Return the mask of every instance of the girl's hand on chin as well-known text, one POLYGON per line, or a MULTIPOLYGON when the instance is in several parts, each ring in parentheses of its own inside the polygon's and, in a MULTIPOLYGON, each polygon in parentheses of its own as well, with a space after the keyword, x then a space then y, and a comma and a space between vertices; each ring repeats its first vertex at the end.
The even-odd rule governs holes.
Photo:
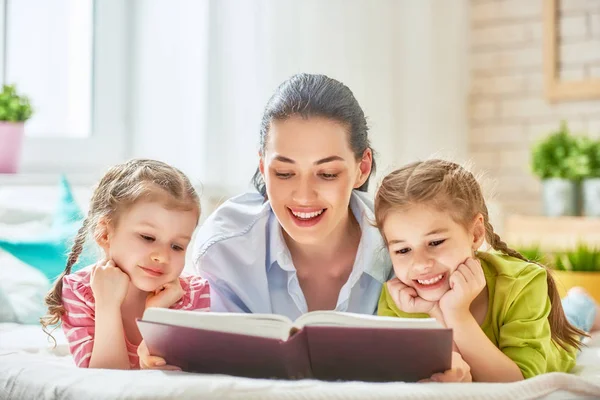
POLYGON ((386 283, 389 292, 397 307, 402 311, 408 313, 422 313, 431 314, 437 309, 437 302, 433 302, 425 300, 419 296, 414 288, 404 284, 398 278, 394 278, 386 283))
POLYGON ((146 308, 150 307, 167 308, 171 307, 175 303, 183 297, 183 295, 185 294, 178 276, 177 278, 158 288, 154 292, 150 292, 146 300, 146 308))
POLYGON ((106 260, 104 259, 97 262, 92 268, 90 283, 94 296, 96 302, 98 306, 120 307, 126 297, 130 281, 129 276, 118 267, 115 264, 112 260, 106 260))
POLYGON ((440 308, 447 322, 460 320, 460 319, 471 315, 469 309, 472 302, 481 292, 485 288, 486 282, 482 267, 478 259, 468 258, 464 263, 460 264, 451 276, 449 280, 450 290, 443 295, 439 302, 440 308))

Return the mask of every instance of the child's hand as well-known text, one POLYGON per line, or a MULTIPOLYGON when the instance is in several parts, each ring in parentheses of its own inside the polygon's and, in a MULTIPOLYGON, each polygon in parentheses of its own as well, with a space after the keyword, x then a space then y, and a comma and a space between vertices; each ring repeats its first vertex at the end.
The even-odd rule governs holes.
POLYGON ((446 321, 446 323, 471 314, 469 308, 472 302, 481 292, 486 284, 484 272, 478 259, 468 258, 464 263, 459 265, 455 272, 449 278, 450 290, 443 295, 439 302, 440 308, 446 321))
POLYGON ((451 369, 446 371, 443 373, 437 373, 433 375, 428 379, 421 380, 420 383, 431 382, 458 382, 463 383, 468 382, 472 382, 472 375, 470 370, 470 366, 465 362, 460 353, 453 351, 452 354, 452 360, 451 369))
POLYGON ((182 298, 184 294, 184 290, 182 289, 179 277, 176 278, 176 279, 160 287, 153 292, 149 294, 146 300, 146 308, 150 307, 169 308, 175 303, 182 298))
POLYGON ((431 314, 437 309, 437 303, 424 300, 423 298, 419 297, 415 289, 402 283, 398 278, 394 278, 386 283, 389 292, 397 307, 402 311, 408 313, 422 313, 431 314))
POLYGON ((146 345, 143 339, 138 348, 137 353, 139 357, 140 365, 140 369, 155 369, 162 370, 181 371, 181 368, 177 367, 178 366, 167 365, 165 360, 161 357, 155 356, 150 355, 149 351, 146 345))
POLYGON ((92 267, 90 282, 91 286, 97 306, 120 307, 126 296, 129 286, 130 281, 129 276, 116 266, 112 260, 101 260, 92 267))

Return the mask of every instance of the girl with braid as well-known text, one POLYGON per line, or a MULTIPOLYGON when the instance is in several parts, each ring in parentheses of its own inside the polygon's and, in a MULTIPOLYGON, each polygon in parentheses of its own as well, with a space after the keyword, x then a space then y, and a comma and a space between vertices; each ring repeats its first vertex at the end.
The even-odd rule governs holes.
POLYGON ((598 307, 584 291, 572 290, 565 300, 571 318, 567 319, 553 279, 546 268, 528 260, 501 240, 489 222, 488 211, 479 185, 472 173, 455 163, 441 160, 430 160, 407 165, 384 178, 375 198, 375 218, 389 251, 396 277, 384 285, 378 308, 378 315, 406 317, 433 317, 453 330, 455 348, 470 366, 473 381, 516 381, 553 371, 567 372, 574 366, 581 337, 593 329, 600 328, 600 313, 598 307), (478 251, 485 240, 495 251, 478 251))
POLYGON ((76 364, 80 367, 122 369, 139 369, 137 348, 142 339, 136 325, 136 318, 141 318, 146 307, 159 307, 190 310, 209 310, 209 288, 205 280, 195 276, 180 276, 184 267, 186 251, 200 216, 199 197, 187 177, 180 171, 159 161, 138 159, 114 166, 102 178, 92 196, 88 215, 77 235, 65 269, 46 298, 48 313, 41 321, 44 328, 61 322, 76 364), (104 253, 104 258, 93 265, 71 274, 71 268, 75 264, 88 236, 92 237, 104 253))

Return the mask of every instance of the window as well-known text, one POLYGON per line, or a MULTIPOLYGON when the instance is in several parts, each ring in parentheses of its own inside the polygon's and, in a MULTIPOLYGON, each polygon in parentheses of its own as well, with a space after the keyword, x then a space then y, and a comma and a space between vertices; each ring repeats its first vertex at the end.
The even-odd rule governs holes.
POLYGON ((3 82, 16 84, 18 90, 30 98, 35 113, 25 126, 26 136, 23 147, 21 172, 67 172, 92 173, 105 166, 124 159, 126 149, 126 115, 128 52, 128 2, 116 0, 0 0, 0 53, 3 82))
POLYGON ((5 82, 18 84, 17 89, 28 95, 34 102, 36 112, 26 125, 26 135, 38 137, 87 137, 91 135, 92 66, 93 54, 93 0, 8 0, 6 10, 5 69, 4 76, 5 82))

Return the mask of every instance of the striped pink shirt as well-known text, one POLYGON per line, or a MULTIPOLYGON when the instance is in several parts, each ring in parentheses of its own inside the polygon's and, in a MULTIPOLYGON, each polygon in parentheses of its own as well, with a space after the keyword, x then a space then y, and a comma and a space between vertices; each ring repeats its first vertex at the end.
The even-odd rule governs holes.
MULTIPOLYGON (((62 326, 69 344, 71 353, 77 366, 88 368, 94 344, 95 322, 95 302, 90 283, 91 270, 87 268, 63 277, 63 284, 62 295, 65 312, 62 317, 62 326)), ((210 306, 210 299, 209 286, 206 280, 196 276, 181 276, 180 280, 184 295, 180 300, 169 308, 174 309, 202 311, 208 311, 210 306)), ((131 369, 139 369, 139 358, 137 354, 137 346, 131 343, 125 338, 131 369)))

